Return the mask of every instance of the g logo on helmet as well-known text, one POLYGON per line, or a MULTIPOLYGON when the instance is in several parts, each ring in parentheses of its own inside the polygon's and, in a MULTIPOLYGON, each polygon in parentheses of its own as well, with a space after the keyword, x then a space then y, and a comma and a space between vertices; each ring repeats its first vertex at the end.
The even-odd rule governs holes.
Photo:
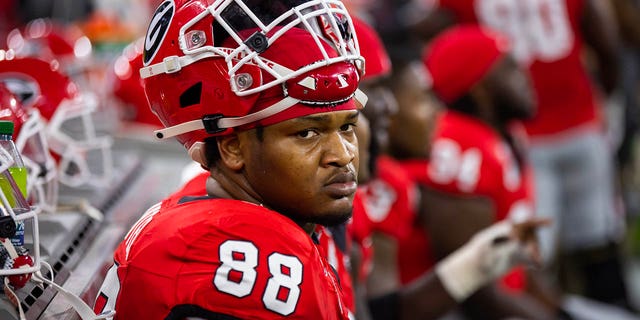
POLYGON ((173 0, 166 0, 156 10, 152 18, 145 37, 143 59, 144 66, 147 66, 154 57, 159 47, 166 35, 174 15, 175 7, 173 0))

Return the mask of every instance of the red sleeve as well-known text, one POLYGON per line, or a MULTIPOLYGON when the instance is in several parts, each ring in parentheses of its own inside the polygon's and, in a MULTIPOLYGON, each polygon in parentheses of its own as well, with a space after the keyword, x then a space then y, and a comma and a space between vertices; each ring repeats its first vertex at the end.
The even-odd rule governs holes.
POLYGON ((378 176, 367 184, 360 187, 354 202, 354 212, 353 225, 354 235, 360 239, 364 238, 374 232, 381 232, 398 239, 408 235, 415 219, 417 203, 417 187, 413 181, 396 161, 386 157, 381 157, 378 161, 378 176))
MULTIPOLYGON (((380 199, 388 198, 392 200, 388 209, 388 213, 381 216, 378 214, 377 219, 372 219, 374 222, 374 229, 398 239, 406 237, 410 234, 416 219, 418 204, 418 188, 414 181, 403 169, 396 160, 389 157, 383 156, 378 159, 378 179, 370 184, 375 191, 373 195, 380 199)), ((367 210, 369 216, 372 216, 371 210, 367 210)))

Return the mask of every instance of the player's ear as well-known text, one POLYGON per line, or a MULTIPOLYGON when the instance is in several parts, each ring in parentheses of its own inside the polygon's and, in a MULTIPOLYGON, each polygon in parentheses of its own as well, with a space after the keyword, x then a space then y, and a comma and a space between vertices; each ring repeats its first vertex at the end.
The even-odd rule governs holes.
POLYGON ((217 141, 221 160, 224 165, 229 168, 235 171, 242 169, 244 165, 244 159, 242 151, 241 153, 240 142, 239 137, 235 134, 231 134, 219 138, 217 141))
POLYGON ((192 159, 200 164, 202 168, 208 171, 207 165, 206 151, 206 147, 204 142, 196 142, 189 148, 188 152, 190 156, 192 159))

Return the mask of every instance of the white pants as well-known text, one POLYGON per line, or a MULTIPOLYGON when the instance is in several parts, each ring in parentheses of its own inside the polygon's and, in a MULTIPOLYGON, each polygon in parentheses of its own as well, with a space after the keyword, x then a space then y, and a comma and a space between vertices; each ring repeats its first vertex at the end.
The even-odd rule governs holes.
POLYGON ((621 238, 624 228, 623 214, 616 212, 614 202, 613 155, 605 140, 604 135, 595 128, 581 128, 583 129, 557 138, 532 141, 529 151, 529 157, 534 170, 535 181, 536 211, 537 216, 553 218, 553 225, 540 230, 539 236, 542 256, 545 262, 549 263, 556 259, 557 250, 567 252, 598 247, 621 238))

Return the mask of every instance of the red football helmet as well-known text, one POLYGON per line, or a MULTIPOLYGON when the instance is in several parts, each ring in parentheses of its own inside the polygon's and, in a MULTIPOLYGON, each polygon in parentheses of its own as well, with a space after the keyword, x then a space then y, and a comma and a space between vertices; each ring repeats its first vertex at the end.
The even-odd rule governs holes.
POLYGON ((355 31, 358 37, 359 46, 366 63, 365 68, 364 80, 368 80, 389 75, 391 72, 391 61, 387 52, 380 38, 375 30, 364 21, 355 16, 352 16, 355 31))
POLYGON ((108 77, 109 86, 116 105, 118 105, 125 121, 155 126, 156 127, 162 127, 161 123, 155 114, 153 114, 147 101, 139 71, 142 66, 142 58, 144 42, 143 37, 125 47, 122 54, 114 62, 109 71, 108 77))
POLYGON ((22 155, 23 161, 28 170, 27 187, 27 196, 29 203, 38 207, 44 212, 55 212, 58 194, 58 184, 55 161, 49 151, 48 144, 45 136, 46 126, 37 109, 25 110, 22 104, 4 84, 0 81, 0 120, 8 120, 14 123, 14 140, 18 151, 22 155))
POLYGON ((363 65, 351 19, 342 3, 336 0, 310 0, 249 1, 231 0, 218 1, 206 0, 167 0, 160 4, 153 16, 145 39, 143 59, 144 66, 140 71, 151 108, 168 128, 156 131, 157 138, 175 137, 189 149, 205 137, 226 134, 237 128, 242 129, 271 124, 307 114, 357 108, 351 97, 364 98, 357 89, 363 65))
POLYGON ((44 19, 40 18, 29 22, 22 30, 18 29, 11 30, 7 38, 7 48, 12 49, 18 57, 36 57, 48 61, 56 60, 60 63, 65 73, 73 77, 77 74, 82 73, 90 62, 90 57, 92 53, 92 45, 90 40, 78 28, 66 27, 56 23, 49 19, 44 19))
POLYGON ((66 76, 56 69, 55 64, 34 58, 0 59, 0 79, 21 101, 23 106, 26 110, 37 109, 46 121, 46 139, 51 150, 58 161, 58 175, 60 182, 73 187, 86 186, 104 186, 112 176, 112 161, 110 149, 112 144, 111 137, 97 134, 92 116, 97 107, 97 102, 94 96, 89 94, 80 94, 75 84, 66 76))

